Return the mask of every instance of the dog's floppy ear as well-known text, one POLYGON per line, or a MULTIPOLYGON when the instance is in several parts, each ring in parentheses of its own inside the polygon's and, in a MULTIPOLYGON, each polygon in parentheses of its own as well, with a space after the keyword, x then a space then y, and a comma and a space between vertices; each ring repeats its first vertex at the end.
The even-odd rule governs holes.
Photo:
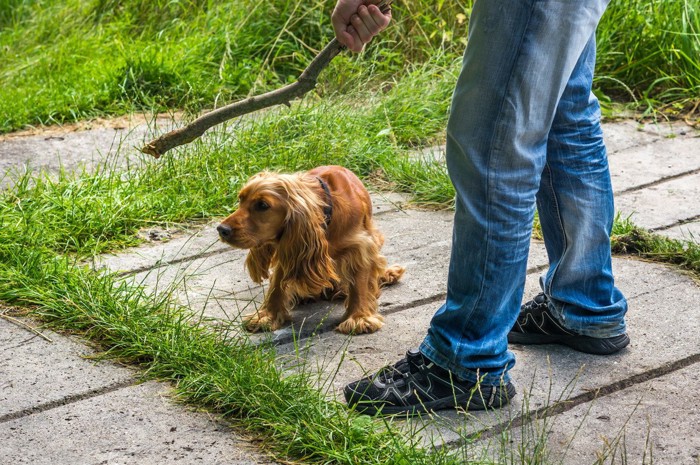
POLYGON ((298 293, 304 295, 318 295, 326 288, 333 286, 333 281, 339 281, 329 250, 329 245, 326 237, 325 220, 323 213, 324 204, 313 192, 312 186, 316 185, 314 180, 309 184, 300 179, 298 187, 290 189, 288 194, 289 210, 286 226, 279 243, 277 250, 277 266, 281 268, 285 280, 293 281, 298 293))
POLYGON ((245 261, 245 266, 252 280, 257 283, 261 283, 264 279, 268 279, 270 275, 270 269, 272 265, 275 253, 275 246, 272 244, 264 244, 250 249, 245 261))

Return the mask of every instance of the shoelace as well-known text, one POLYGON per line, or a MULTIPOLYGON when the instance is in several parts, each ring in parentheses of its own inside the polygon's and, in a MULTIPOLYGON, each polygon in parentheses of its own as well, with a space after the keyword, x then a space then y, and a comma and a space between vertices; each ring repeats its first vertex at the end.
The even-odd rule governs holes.
POLYGON ((544 293, 539 293, 530 301, 526 302, 523 306, 523 310, 528 311, 534 310, 534 309, 546 304, 547 299, 544 293))
POLYGON ((406 374, 411 372, 411 364, 406 356, 393 365, 387 366, 380 371, 378 375, 379 380, 384 383, 397 381, 405 377, 406 374))

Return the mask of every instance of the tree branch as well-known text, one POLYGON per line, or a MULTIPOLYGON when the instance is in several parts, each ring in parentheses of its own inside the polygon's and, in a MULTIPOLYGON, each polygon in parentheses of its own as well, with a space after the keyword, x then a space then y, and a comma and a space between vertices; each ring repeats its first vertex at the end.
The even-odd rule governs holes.
MULTIPOLYGON (((205 114, 201 116, 188 125, 165 134, 153 140, 144 146, 140 151, 158 158, 171 149, 191 142, 203 135, 206 130, 227 120, 265 108, 281 104, 289 105, 292 100, 299 98, 315 88, 319 74, 327 67, 331 60, 345 48, 334 38, 326 46, 311 62, 295 82, 270 92, 235 102, 205 114)), ((378 5, 384 13, 390 8, 391 0, 381 0, 378 5)))

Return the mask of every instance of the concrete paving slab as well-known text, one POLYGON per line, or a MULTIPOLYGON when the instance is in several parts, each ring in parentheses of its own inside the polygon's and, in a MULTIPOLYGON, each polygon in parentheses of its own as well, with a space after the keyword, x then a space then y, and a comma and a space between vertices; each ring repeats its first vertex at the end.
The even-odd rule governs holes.
POLYGON ((120 464, 158 465, 168 463, 199 464, 268 464, 272 462, 239 437, 224 422, 204 413, 192 411, 174 404, 168 397, 168 388, 161 383, 150 382, 144 384, 128 387, 99 396, 0 424, 0 453, 3 463, 41 465, 120 464))
MULTIPOLYGON (((377 217, 377 223, 388 239, 383 250, 389 261, 407 267, 406 275, 399 284, 385 289, 380 299, 380 311, 385 315, 390 315, 402 309, 428 301, 439 299, 444 295, 450 249, 452 229, 452 213, 408 210, 399 212, 390 212, 377 217)), ((240 315, 254 311, 262 301, 266 285, 255 285, 244 270, 245 251, 233 249, 191 261, 182 262, 162 269, 140 273, 134 279, 152 288, 163 288, 183 276, 187 276, 186 285, 176 291, 176 295, 197 314, 213 319, 231 335, 239 331, 227 323, 240 319, 240 315)), ((332 302, 322 301, 299 306, 292 314, 293 320, 291 325, 277 331, 272 337, 277 343, 315 333, 332 330, 341 320, 344 310, 340 301, 332 302)), ((546 253, 541 242, 533 241, 528 267, 532 270, 539 269, 547 263, 546 253)))
POLYGON ((645 125, 633 120, 621 120, 623 121, 610 122, 602 124, 604 138, 608 154, 611 155, 623 150, 655 142, 659 140, 659 135, 645 129, 645 125))
POLYGON ((153 241, 113 254, 106 254, 95 258, 92 267, 97 270, 106 269, 114 272, 125 273, 145 272, 166 265, 190 260, 198 256, 213 254, 228 250, 230 247, 220 242, 216 230, 219 221, 213 221, 199 227, 192 227, 188 230, 181 230, 168 232, 170 239, 162 241, 153 241))
POLYGON ((700 172, 674 179, 639 190, 626 192, 616 196, 615 201, 616 210, 624 217, 630 216, 633 223, 639 226, 649 229, 672 226, 690 218, 696 218, 698 214, 697 199, 700 199, 700 172))
MULTIPOLYGON (((637 322, 640 318, 653 329, 654 320, 659 324, 670 326, 672 316, 667 313, 654 313, 659 319, 655 320, 649 312, 653 310, 657 312, 665 311, 668 305, 657 310, 646 308, 653 307, 654 299, 660 296, 667 297, 677 311, 686 313, 689 318, 698 311, 692 303, 700 300, 700 287, 688 277, 679 274, 669 267, 627 259, 616 259, 614 264, 618 285, 631 303, 628 317, 637 322)), ((353 377, 366 372, 374 371, 387 363, 374 362, 375 356, 381 357, 382 352, 389 352, 385 359, 396 361, 395 356, 403 356, 408 348, 417 346, 424 336, 432 316, 443 301, 439 300, 425 305, 407 308, 393 314, 387 321, 385 328, 372 335, 362 335, 349 338, 344 335, 336 333, 325 334, 311 341, 313 345, 310 355, 315 354, 322 358, 326 356, 325 350, 332 354, 337 352, 334 348, 344 347, 349 339, 353 346, 348 347, 348 352, 352 354, 354 344, 366 345, 365 349, 358 349, 360 354, 368 353, 357 360, 364 366, 365 362, 370 364, 367 370, 358 367, 356 371, 348 372, 347 379, 338 379, 336 387, 340 388, 353 377), (382 333, 389 333, 393 336, 389 342, 382 333)), ((700 341, 691 340, 684 342, 685 334, 669 335, 668 347, 664 348, 670 357, 677 356, 682 359, 694 350, 700 351, 700 341)), ((528 275, 525 291, 525 300, 539 292, 539 273, 533 272, 528 275)), ((661 345, 661 338, 666 337, 666 333, 657 333, 641 329, 630 321, 630 332, 642 331, 641 335, 645 338, 653 338, 654 345, 661 345)), ((550 352, 558 346, 529 347, 513 345, 510 350, 524 352, 550 352)), ((656 361, 650 359, 641 365, 644 370, 655 365, 656 361)), ((280 352, 288 352, 287 347, 279 347, 280 352)), ((589 356, 573 352, 577 358, 589 356)), ((589 385, 583 385, 582 390, 590 389, 589 385)), ((573 353, 567 349, 563 349, 563 353, 573 353)), ((600 357, 589 357, 594 360, 600 360, 600 357)))
MULTIPOLYGON (((422 253, 427 255, 428 251, 418 252, 430 245, 439 252, 448 252, 451 240, 452 222, 452 212, 434 212, 410 210, 404 210, 399 212, 388 212, 375 218, 377 225, 387 238, 382 251, 390 262, 403 264, 407 260, 419 261, 422 253)), ((193 254, 194 259, 179 263, 158 273, 147 271, 139 273, 135 276, 150 285, 157 283, 172 282, 178 274, 189 273, 196 275, 187 281, 189 289, 202 289, 203 293, 210 294, 214 278, 218 281, 227 280, 221 289, 228 293, 237 292, 244 292, 254 285, 243 268, 247 251, 223 245, 225 247, 208 249, 203 258, 197 258, 197 254, 193 254), (208 250, 222 251, 209 255, 208 250)), ((167 251, 178 244, 166 243, 159 247, 165 256, 176 256, 179 251, 167 251)), ((215 229, 201 233, 216 237, 215 229)))
POLYGON ((615 192, 619 193, 668 178, 694 172, 700 170, 700 153, 697 153, 697 148, 700 142, 697 138, 679 137, 659 142, 635 147, 623 150, 611 155, 609 159, 612 183, 615 192))
MULTIPOLYGON (((692 156, 695 152, 694 148, 698 143, 692 139, 700 137, 700 129, 695 129, 682 122, 662 123, 655 124, 641 123, 631 120, 620 121, 603 123, 603 130, 607 151, 613 166, 624 166, 625 160, 638 152, 642 155, 655 154, 660 158, 652 159, 644 158, 652 163, 646 166, 647 172, 640 173, 646 175, 653 175, 654 170, 649 170, 649 166, 659 165, 660 160, 669 161, 668 153, 664 150, 666 146, 670 146, 671 150, 683 157, 692 156), (685 148, 690 148, 687 154, 681 151, 685 148)), ((419 148, 410 154, 413 157, 420 160, 435 161, 443 161, 445 157, 445 144, 419 148)), ((613 169, 613 177, 623 178, 613 183, 618 191, 636 184, 631 184, 626 180, 631 176, 620 175, 613 169)), ((670 167, 665 167, 667 171, 674 172, 670 167)))
MULTIPOLYGON (((432 418, 419 420, 429 442, 455 442, 463 434, 501 423, 520 414, 525 400, 527 409, 537 409, 555 401, 574 397, 700 352, 700 341, 686 336, 696 331, 690 327, 680 333, 673 321, 683 321, 692 326, 699 322, 697 304, 700 300, 700 288, 689 278, 678 274, 668 267, 626 259, 615 259, 618 285, 626 295, 630 303, 630 310, 627 317, 632 344, 621 353, 607 357, 598 357, 551 345, 537 346, 512 345, 510 349, 516 354, 517 362, 511 373, 519 389, 519 395, 510 407, 498 413, 471 412, 467 415, 456 412, 441 412, 437 424, 431 424, 432 418)), ((334 375, 331 379, 322 378, 330 391, 342 398, 342 389, 345 384, 400 359, 408 348, 417 347, 423 339, 431 318, 441 302, 406 309, 391 315, 384 328, 375 334, 349 337, 335 333, 327 333, 308 341, 301 341, 300 355, 309 360, 310 368, 324 367, 323 373, 334 375)), ((539 291, 538 273, 531 273, 528 277, 525 294, 528 298, 539 291)), ((283 353, 295 354, 292 345, 278 349, 283 353)))
MULTIPOLYGON (((74 398, 130 384, 134 379, 134 371, 106 362, 97 362, 86 359, 95 353, 81 343, 44 329, 39 329, 51 342, 35 334, 4 319, 0 319, 0 419, 10 417, 57 403, 68 397, 74 398)), ((21 320, 32 325, 36 324, 28 320, 21 320)))
POLYGON ((512 431, 514 443, 519 443, 524 430, 547 431, 547 445, 551 462, 574 465, 597 463, 646 463, 684 465, 697 465, 700 461, 700 405, 697 394, 700 378, 697 364, 686 368, 614 393, 577 406, 566 412, 522 429, 512 431))
POLYGON ((11 185, 11 179, 2 177, 6 172, 23 171, 28 164, 32 169, 55 173, 62 166, 71 171, 81 166, 90 171, 107 159, 114 168, 124 168, 129 163, 134 164, 146 158, 137 151, 144 141, 173 128, 175 124, 171 117, 161 116, 151 121, 139 116, 130 116, 110 120, 97 120, 90 122, 53 127, 45 130, 26 131, 0 136, 0 188, 11 185))
POLYGON ((127 148, 144 138, 144 128, 140 126, 132 130, 122 127, 106 127, 96 128, 89 131, 60 132, 8 139, 0 142, 0 173, 17 169, 29 165, 34 169, 55 172, 62 166, 76 167, 81 165, 91 170, 100 162, 119 153, 121 158, 115 161, 117 166, 123 166, 126 160, 126 153, 133 152, 127 148))
POLYGON ((609 155, 632 148, 651 144, 662 143, 670 139, 683 138, 691 138, 700 136, 700 130, 691 127, 681 121, 671 122, 659 122, 655 123, 645 122, 638 122, 634 120, 621 120, 612 122, 603 122, 602 127, 607 150, 609 155))

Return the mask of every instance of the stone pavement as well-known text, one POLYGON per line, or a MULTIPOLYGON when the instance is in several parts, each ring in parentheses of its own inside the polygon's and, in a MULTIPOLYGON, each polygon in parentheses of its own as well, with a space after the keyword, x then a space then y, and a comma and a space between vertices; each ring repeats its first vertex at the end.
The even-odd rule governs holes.
MULTIPOLYGON (((545 431, 552 458, 570 464, 608 463, 624 449, 628 463, 681 464, 700 464, 700 402, 696 394, 700 385, 700 327, 700 287, 696 281, 671 267, 617 256, 613 263, 618 284, 629 300, 628 326, 632 344, 619 354, 599 358, 554 346, 511 346, 518 359, 512 373, 519 395, 508 409, 487 413, 443 412, 407 422, 405 428, 420 429, 424 442, 459 447, 470 434, 479 434, 481 439, 471 446, 478 455, 507 447, 517 456, 517 449, 545 431), (543 419, 536 412, 559 401, 556 414, 543 419), (513 425, 506 440, 501 433, 513 425)), ((168 385, 151 382, 137 385, 131 368, 89 360, 90 349, 72 338, 40 330, 44 338, 14 322, 0 319, 0 463, 170 463, 265 463, 270 460, 222 421, 168 401, 168 385)), ((376 221, 386 236, 384 251, 390 262, 404 264, 408 269, 400 284, 385 290, 379 302, 387 324, 376 334, 346 337, 332 331, 343 313, 340 302, 316 302, 293 311, 293 324, 272 334, 281 352, 292 357, 302 356, 329 376, 330 392, 339 395, 345 383, 402 357, 406 349, 420 344, 432 314, 443 300, 449 253, 452 213, 412 210, 403 196, 374 193, 376 221)), ((630 215, 635 223, 676 239, 700 238, 700 132, 681 124, 645 125, 624 121, 604 124, 618 209, 624 217, 630 215)), ((187 275, 187 289, 179 292, 195 312, 203 312, 215 324, 239 331, 237 319, 260 301, 264 288, 253 284, 243 270, 244 253, 218 243, 214 222, 194 231, 167 231, 171 239, 100 258, 94 265, 122 272, 124 277, 155 287, 187 275)), ((69 166, 71 137, 90 137, 86 131, 61 133, 44 142, 42 134, 0 140, 0 161, 14 154, 13 167, 23 160, 34 160, 34 153, 58 153, 69 166)), ((525 297, 536 294, 538 278, 548 263, 542 242, 532 241, 525 297)), ((104 127, 93 152, 106 153, 127 133, 138 139, 141 130, 112 129, 114 137, 104 127)), ((441 157, 440 147, 425 150, 426 156, 441 157)), ((163 237, 160 231, 149 231, 146 236, 163 237)))

